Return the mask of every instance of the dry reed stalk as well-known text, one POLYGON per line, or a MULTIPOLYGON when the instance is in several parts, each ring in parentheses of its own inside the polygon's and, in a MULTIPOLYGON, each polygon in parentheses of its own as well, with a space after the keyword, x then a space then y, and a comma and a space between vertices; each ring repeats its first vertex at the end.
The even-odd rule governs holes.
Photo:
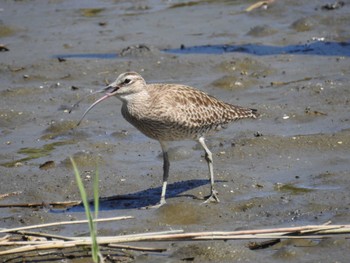
POLYGON ((33 208, 34 207, 65 207, 65 208, 74 206, 81 205, 82 202, 80 201, 63 201, 61 202, 53 202, 45 203, 47 202, 35 203, 23 203, 5 204, 0 204, 0 208, 4 208, 21 207, 33 208))
POLYGON ((259 1, 256 3, 251 5, 247 8, 244 10, 247 12, 249 12, 261 7, 266 6, 266 7, 274 2, 276 0, 268 0, 266 1, 259 1))
MULTIPOLYGON (((88 220, 79 220, 77 221, 70 221, 56 222, 44 224, 35 225, 22 227, 15 228, 9 229, 0 229, 0 233, 6 233, 19 231, 24 230, 39 228, 43 228, 48 227, 62 225, 68 225, 77 224, 88 223, 88 220)), ((123 216, 119 217, 108 218, 98 219, 93 220, 96 222, 101 222, 114 221, 121 220, 132 219, 135 217, 131 216, 123 216)))
MULTIPOLYGON (((266 229, 254 230, 232 231, 222 231, 200 232, 184 233, 180 230, 135 234, 120 236, 98 237, 98 244, 103 245, 120 246, 114 244, 119 243, 145 241, 151 242, 154 241, 182 241, 186 240, 190 241, 201 240, 218 240, 259 239, 274 239, 278 238, 283 239, 298 239, 302 238, 313 239, 320 239, 325 238, 330 235, 339 234, 346 234, 350 233, 350 225, 323 225, 319 226, 313 225, 305 226, 285 228, 266 229)), ((0 255, 6 255, 16 253, 20 253, 39 250, 52 249, 60 249, 70 247, 91 245, 91 237, 80 237, 78 238, 71 238, 67 241, 62 240, 58 241, 4 241, 0 243, 0 245, 6 246, 11 245, 24 245, 20 247, 0 252, 0 255)))
POLYGON ((2 199, 13 196, 18 195, 22 193, 21 191, 15 191, 17 192, 13 192, 2 194, 0 194, 0 199, 2 199))
POLYGON ((108 247, 122 249, 133 250, 137 251, 150 252, 163 252, 167 250, 168 249, 162 248, 158 248, 142 247, 126 245, 118 244, 109 244, 108 247))

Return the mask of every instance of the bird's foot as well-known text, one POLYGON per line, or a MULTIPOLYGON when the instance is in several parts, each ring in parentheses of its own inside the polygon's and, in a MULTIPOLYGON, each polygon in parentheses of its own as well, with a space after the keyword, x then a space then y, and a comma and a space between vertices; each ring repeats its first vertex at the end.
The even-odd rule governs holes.
POLYGON ((210 195, 206 197, 206 201, 203 202, 203 204, 212 202, 219 203, 220 201, 217 195, 218 195, 218 192, 216 190, 212 190, 211 194, 210 195))
POLYGON ((144 210, 145 209, 155 209, 159 208, 167 203, 166 202, 166 201, 165 200, 161 200, 160 202, 154 205, 151 205, 140 208, 144 210))

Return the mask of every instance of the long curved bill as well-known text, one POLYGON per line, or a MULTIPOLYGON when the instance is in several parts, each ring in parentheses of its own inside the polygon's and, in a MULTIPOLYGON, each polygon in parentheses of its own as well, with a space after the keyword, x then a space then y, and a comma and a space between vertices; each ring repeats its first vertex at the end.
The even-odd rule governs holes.
MULTIPOLYGON (((113 93, 108 93, 104 95, 104 96, 97 100, 91 105, 89 107, 84 113, 81 118, 77 124, 77 126, 79 126, 83 119, 91 109, 95 107, 97 104, 110 97, 114 95, 113 93)), ((106 90, 106 89, 107 88, 103 89, 106 90)))
POLYGON ((79 100, 70 108, 69 113, 71 113, 72 112, 74 108, 78 107, 81 102, 87 98, 98 93, 101 93, 105 91, 106 89, 107 88, 102 88, 104 89, 101 89, 97 91, 91 93, 85 96, 79 100))

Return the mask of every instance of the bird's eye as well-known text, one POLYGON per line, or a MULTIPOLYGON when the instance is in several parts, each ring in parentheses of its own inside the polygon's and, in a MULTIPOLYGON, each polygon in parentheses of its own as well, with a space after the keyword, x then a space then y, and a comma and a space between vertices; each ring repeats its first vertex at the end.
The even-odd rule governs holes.
POLYGON ((131 79, 126 78, 124 81, 124 84, 127 84, 131 82, 131 79))

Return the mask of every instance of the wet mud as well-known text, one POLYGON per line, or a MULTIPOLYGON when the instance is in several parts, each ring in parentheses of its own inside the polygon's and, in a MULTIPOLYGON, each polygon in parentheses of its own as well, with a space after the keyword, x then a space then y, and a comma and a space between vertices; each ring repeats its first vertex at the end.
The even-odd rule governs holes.
MULTIPOLYGON (((0 209, 0 229, 51 222, 84 219, 86 214, 81 206, 64 209, 45 205, 47 203, 80 199, 69 157, 76 160, 89 193, 92 198, 92 179, 98 169, 100 180, 101 206, 100 217, 132 215, 135 220, 99 224, 99 235, 116 235, 175 229, 190 231, 204 231, 272 228, 326 223, 347 224, 350 219, 350 153, 350 80, 350 28, 350 4, 334 5, 330 2, 276 1, 266 9, 245 12, 247 1, 174 1, 63 1, 3 1, 0 5, 0 67, 0 177, 0 194, 16 193, 0 200, 1 204, 40 203, 44 205, 34 208, 10 207, 0 209), (179 83, 193 86, 230 103, 258 109, 260 116, 257 120, 247 120, 234 123, 221 132, 206 138, 214 157, 214 170, 221 202, 217 204, 203 204, 201 199, 209 193, 208 171, 200 145, 193 141, 173 142, 169 155, 171 162, 167 205, 156 210, 143 210, 139 208, 157 203, 161 192, 162 162, 160 144, 143 135, 123 119, 120 112, 121 102, 112 98, 93 109, 78 128, 76 124, 84 111, 99 95, 91 95, 69 114, 70 107, 83 97, 113 81, 121 73, 129 70, 137 71, 149 82, 179 83)), ((341 237, 324 240, 285 240, 261 250, 249 250, 247 241, 169 242, 146 244, 168 249, 162 253, 132 252, 126 255, 115 253, 114 259, 136 262, 348 262, 349 239, 341 237)), ((85 262, 86 257, 67 250, 67 258, 63 253, 44 257, 23 255, 2 257, 3 262, 18 262, 42 259, 54 261, 85 262)), ((47 231, 60 235, 88 235, 88 226, 58 226, 47 231)))

